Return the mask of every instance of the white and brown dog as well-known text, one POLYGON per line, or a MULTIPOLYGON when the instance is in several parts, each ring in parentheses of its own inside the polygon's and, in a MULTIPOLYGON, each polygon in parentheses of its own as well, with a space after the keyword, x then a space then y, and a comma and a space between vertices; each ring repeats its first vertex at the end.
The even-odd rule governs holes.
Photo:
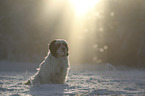
POLYGON ((39 84, 53 84, 51 83, 58 84, 63 84, 66 80, 67 75, 69 70, 69 61, 68 54, 69 56, 68 51, 68 45, 66 41, 61 39, 58 39, 54 40, 50 43, 49 48, 48 55, 46 56, 44 61, 39 65, 38 72, 31 78, 24 83, 25 85, 29 85, 32 84, 32 85, 39 84))

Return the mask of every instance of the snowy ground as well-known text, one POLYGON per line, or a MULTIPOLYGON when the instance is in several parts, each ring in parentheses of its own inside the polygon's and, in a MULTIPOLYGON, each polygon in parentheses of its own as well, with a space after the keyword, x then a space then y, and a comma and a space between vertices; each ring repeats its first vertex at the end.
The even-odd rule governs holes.
POLYGON ((145 96, 145 71, 133 70, 124 71, 110 70, 106 70, 100 71, 102 70, 96 71, 77 71, 71 70, 68 77, 66 84, 48 84, 33 86, 27 86, 22 84, 23 82, 35 73, 36 72, 27 72, 29 71, 23 72, 0 72, 0 96, 65 96, 97 96, 95 95, 104 96, 111 96, 109 95, 118 96, 145 96))

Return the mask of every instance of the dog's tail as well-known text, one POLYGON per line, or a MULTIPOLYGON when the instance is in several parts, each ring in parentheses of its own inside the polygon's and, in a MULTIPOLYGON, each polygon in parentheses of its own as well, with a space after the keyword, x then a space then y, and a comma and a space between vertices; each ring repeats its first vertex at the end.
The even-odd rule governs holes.
POLYGON ((31 80, 27 80, 27 81, 22 84, 26 85, 31 85, 31 80))

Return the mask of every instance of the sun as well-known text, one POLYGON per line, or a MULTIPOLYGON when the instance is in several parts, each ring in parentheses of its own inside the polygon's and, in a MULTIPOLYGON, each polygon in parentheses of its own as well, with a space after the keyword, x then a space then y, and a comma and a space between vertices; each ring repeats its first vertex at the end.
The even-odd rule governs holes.
POLYGON ((100 0, 70 0, 70 2, 75 10, 77 16, 81 16, 85 14, 87 12, 93 9, 95 6, 100 0))

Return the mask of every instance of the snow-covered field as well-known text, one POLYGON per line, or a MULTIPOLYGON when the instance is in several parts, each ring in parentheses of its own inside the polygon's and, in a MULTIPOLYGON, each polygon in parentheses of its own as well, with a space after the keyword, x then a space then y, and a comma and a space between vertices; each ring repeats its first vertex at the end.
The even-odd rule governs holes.
POLYGON ((105 69, 107 70, 95 70, 89 71, 91 70, 86 71, 80 70, 82 71, 71 70, 68 77, 66 84, 43 84, 45 85, 30 86, 21 84, 36 72, 27 72, 29 71, 23 72, 0 72, 0 96, 65 96, 97 96, 95 95, 103 96, 101 95, 108 96, 112 95, 115 96, 145 96, 145 71, 143 70, 130 70, 126 71, 111 70, 105 69))

